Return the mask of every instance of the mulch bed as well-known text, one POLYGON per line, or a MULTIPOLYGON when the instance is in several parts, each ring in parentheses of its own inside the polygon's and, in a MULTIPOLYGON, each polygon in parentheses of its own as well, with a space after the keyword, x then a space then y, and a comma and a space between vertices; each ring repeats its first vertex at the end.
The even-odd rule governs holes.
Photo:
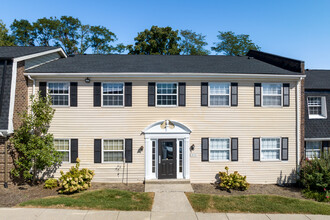
POLYGON ((233 195, 231 196, 248 195, 263 194, 272 195, 276 195, 290 197, 294 198, 303 199, 303 197, 301 193, 301 189, 296 187, 288 187, 280 186, 273 184, 251 184, 248 190, 244 191, 241 191, 231 190, 231 192, 228 192, 224 190, 220 190, 215 184, 192 184, 193 190, 194 188, 195 193, 208 194, 214 194, 228 196, 233 195))
MULTIPOLYGON (((42 188, 44 184, 40 184, 35 186, 26 185, 20 186, 15 185, 11 185, 6 189, 0 186, 0 207, 10 207, 18 205, 18 204, 28 200, 42 198, 46 197, 59 195, 55 189, 51 190, 42 188)), ((92 183, 92 187, 88 190, 109 189, 115 189, 131 191, 136 192, 144 192, 144 184, 134 183, 128 185, 120 183, 92 183)))

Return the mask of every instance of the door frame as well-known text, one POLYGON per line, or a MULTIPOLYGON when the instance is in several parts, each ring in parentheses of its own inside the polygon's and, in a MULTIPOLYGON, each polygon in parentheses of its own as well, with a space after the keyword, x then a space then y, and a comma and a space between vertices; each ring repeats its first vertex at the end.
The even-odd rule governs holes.
POLYGON ((176 139, 158 139, 158 147, 157 157, 155 157, 155 163, 156 161, 158 166, 157 169, 158 179, 176 179, 177 177, 178 166, 179 168, 178 159, 178 145, 177 147, 178 140, 176 139), (161 178, 160 174, 159 176, 160 169, 159 164, 163 163, 162 162, 162 158, 159 162, 160 155, 160 151, 159 153, 160 146, 159 145, 161 142, 172 142, 174 143, 174 147, 175 151, 173 150, 174 168, 175 172, 174 177, 166 178, 161 178))

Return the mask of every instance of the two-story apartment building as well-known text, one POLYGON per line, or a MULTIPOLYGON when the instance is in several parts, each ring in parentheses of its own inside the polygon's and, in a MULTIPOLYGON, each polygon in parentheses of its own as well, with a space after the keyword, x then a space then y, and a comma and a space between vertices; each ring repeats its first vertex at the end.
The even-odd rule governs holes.
MULTIPOLYGON (((214 182, 218 172, 226 166, 246 176, 249 183, 279 183, 295 181, 295 174, 303 147, 304 135, 303 121, 304 103, 303 98, 304 62, 252 50, 245 56, 240 57, 226 56, 195 56, 89 55, 61 56, 54 61, 41 63, 33 68, 25 69, 22 74, 28 79, 28 92, 25 97, 40 91, 42 95, 50 94, 53 99, 53 106, 56 110, 50 129, 54 135, 56 148, 64 153, 63 161, 60 170, 68 170, 79 156, 82 166, 95 170, 94 182, 138 182, 157 179, 186 179, 192 182, 214 182)), ((59 169, 54 175, 59 175, 59 169)))

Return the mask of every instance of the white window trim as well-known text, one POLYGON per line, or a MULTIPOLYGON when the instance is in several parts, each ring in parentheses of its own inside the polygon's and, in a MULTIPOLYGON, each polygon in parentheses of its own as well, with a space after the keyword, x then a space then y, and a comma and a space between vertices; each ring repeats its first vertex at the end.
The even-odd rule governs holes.
MULTIPOLYGON (((56 139, 57 140, 64 140, 69 142, 69 151, 68 149, 69 153, 69 161, 62 161, 62 163, 71 163, 71 139, 63 138, 54 138, 54 143, 56 139)), ((55 151, 62 152, 68 152, 65 150, 57 150, 55 151)))
POLYGON ((184 162, 184 139, 177 139, 177 165, 178 163, 177 168, 177 176, 180 175, 180 178, 183 178, 184 162), (180 142, 182 142, 182 165, 181 163, 182 167, 182 172, 180 172, 180 142))
MULTIPOLYGON (((178 107, 178 100, 179 102, 178 97, 179 99, 178 95, 179 91, 178 85, 178 82, 156 82, 155 95, 155 106, 158 107, 178 107), (158 105, 157 102, 158 93, 157 88, 158 88, 158 84, 167 84, 165 83, 172 84, 176 84, 176 95, 175 93, 176 97, 176 105, 158 105)), ((161 95, 175 95, 173 94, 158 94, 161 95)))
POLYGON ((281 161, 282 157, 282 138, 280 137, 261 137, 260 140, 260 161, 270 162, 274 161, 272 162, 277 161, 275 162, 281 161), (279 150, 279 155, 279 159, 262 159, 262 142, 263 144, 262 140, 265 139, 279 139, 279 149, 278 148, 266 149, 269 150, 279 150))
POLYGON ((283 83, 279 83, 274 82, 270 83, 261 83, 261 106, 264 107, 276 108, 283 107, 283 83), (265 95, 268 96, 281 96, 281 105, 264 105, 263 102, 263 95, 264 97, 263 88, 264 84, 280 84, 281 86, 281 95, 265 95))
MULTIPOLYGON (((209 82, 208 85, 208 106, 211 107, 230 107, 231 105, 231 83, 227 82, 209 82), (229 96, 229 101, 228 105, 211 105, 211 101, 210 97, 211 95, 210 88, 210 84, 228 84, 229 86, 229 91, 228 98, 229 96)), ((216 94, 219 96, 224 96, 226 95, 222 95, 216 94)))
MULTIPOLYGON (((49 84, 52 83, 64 83, 68 84, 68 105, 50 105, 53 107, 70 107, 70 95, 71 97, 70 90, 70 82, 64 81, 49 81, 51 82, 47 82, 47 91, 46 91, 48 95, 53 95, 49 93, 49 84)), ((57 94, 60 95, 67 95, 65 94, 57 94)))
POLYGON ((318 159, 321 157, 313 157, 311 158, 307 157, 307 152, 315 152, 317 151, 321 153, 318 155, 321 155, 322 151, 322 141, 306 141, 305 152, 306 159, 307 158, 310 160, 314 159, 318 159), (320 146, 321 147, 317 150, 312 149, 311 151, 311 149, 307 150, 307 142, 317 142, 321 143, 320 146))
POLYGON ((214 138, 209 138, 209 162, 224 162, 231 161, 231 138, 226 138, 216 137, 212 137, 214 138), (211 153, 211 143, 210 145, 212 139, 219 139, 228 140, 229 142, 229 150, 228 148, 229 154, 229 159, 227 160, 211 160, 211 155, 210 157, 211 153))
POLYGON ((121 163, 125 163, 125 139, 120 139, 121 138, 117 139, 102 139, 102 154, 101 152, 102 159, 102 163, 108 164, 106 163, 112 164, 110 163, 116 164, 121 163), (104 141, 106 141, 107 140, 122 140, 123 142, 123 150, 107 150, 107 152, 123 152, 123 161, 104 161, 104 141))
POLYGON ((307 100, 308 113, 309 119, 327 119, 327 114, 326 97, 324 96, 308 96, 306 102, 307 100), (310 98, 321 98, 321 114, 323 115, 311 115, 310 112, 309 108, 310 106, 308 104, 308 99, 310 98))
MULTIPOLYGON (((101 107, 112 108, 118 108, 125 107, 125 83, 123 82, 105 81, 107 82, 102 82, 101 85, 101 107), (111 95, 118 96, 122 95, 123 97, 123 104, 121 105, 103 105, 103 95, 104 97, 103 90, 103 84, 108 84, 106 83, 113 84, 122 84, 123 86, 123 94, 108 94, 109 96, 111 95)), ((106 96, 108 95, 106 94, 105 94, 106 96)))

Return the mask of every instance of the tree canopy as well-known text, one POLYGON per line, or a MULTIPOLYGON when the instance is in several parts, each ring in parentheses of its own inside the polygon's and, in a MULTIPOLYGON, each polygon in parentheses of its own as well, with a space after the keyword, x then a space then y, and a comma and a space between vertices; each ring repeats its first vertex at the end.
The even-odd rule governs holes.
POLYGON ((219 35, 217 35, 217 37, 220 41, 221 42, 215 43, 216 45, 215 47, 211 47, 211 51, 212 50, 218 53, 223 53, 226 55, 235 56, 242 55, 246 55, 246 53, 250 50, 260 50, 260 47, 254 43, 252 41, 249 37, 249 35, 243 34, 236 35, 235 33, 231 31, 223 32, 219 31, 219 35))
POLYGON ((210 51, 206 50, 207 49, 203 48, 209 44, 205 41, 206 36, 201 34, 202 33, 196 34, 198 33, 191 31, 193 30, 181 30, 180 32, 181 38, 180 45, 182 50, 181 54, 186 55, 206 55, 210 54, 210 51))
POLYGON ((8 29, 7 29, 5 24, 4 24, 1 19, 0 22, 0 46, 11 46, 15 45, 13 37, 8 34, 8 29))

